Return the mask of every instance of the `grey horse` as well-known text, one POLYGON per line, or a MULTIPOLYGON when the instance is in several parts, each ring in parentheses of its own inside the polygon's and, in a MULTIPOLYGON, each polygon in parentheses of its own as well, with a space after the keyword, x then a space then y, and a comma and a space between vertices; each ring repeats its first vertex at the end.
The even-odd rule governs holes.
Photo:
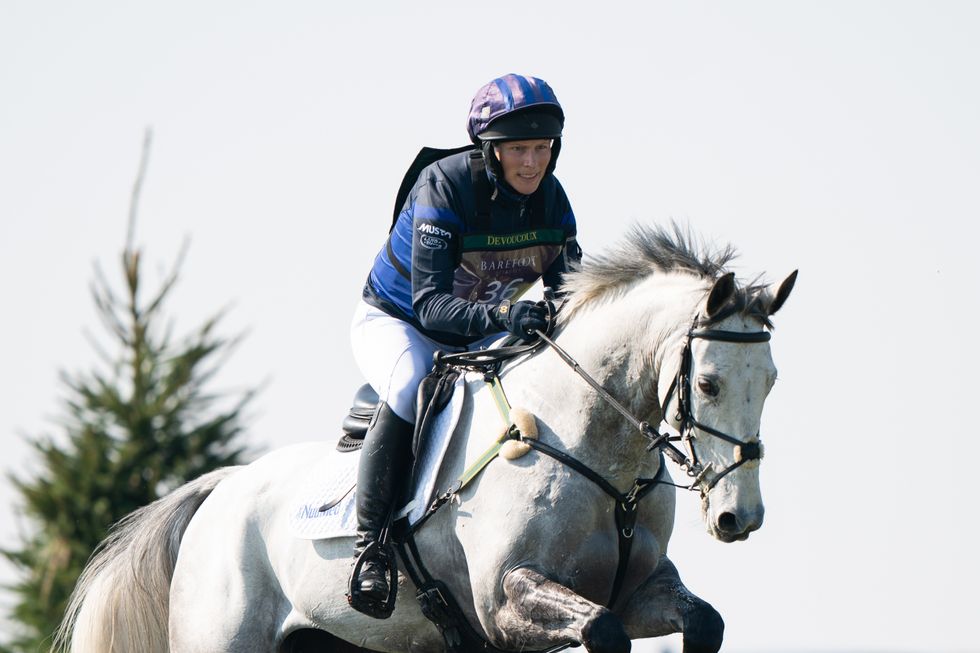
MULTIPOLYGON (((724 626, 718 611, 686 589, 667 553, 674 520, 676 490, 659 449, 683 465, 677 484, 701 492, 703 520, 711 536, 726 542, 744 539, 764 521, 759 482, 761 413, 776 376, 768 341, 771 315, 783 305, 795 280, 795 272, 775 290, 763 285, 739 286, 724 268, 733 252, 705 253, 680 231, 635 227, 619 245, 587 263, 567 279, 568 296, 553 338, 565 356, 550 346, 501 372, 500 381, 512 406, 532 415, 537 440, 521 442, 524 450, 494 459, 414 534, 427 570, 455 599, 467 627, 486 643, 482 650, 539 651, 580 644, 591 653, 629 652, 632 640, 683 632, 684 653, 715 652, 721 647, 724 626), (680 431, 672 441, 651 426, 663 422, 680 431), (586 382, 569 363, 570 356, 593 382, 586 382)), ((344 590, 351 565, 351 539, 301 540, 289 534, 287 509, 311 461, 327 455, 333 443, 314 443, 278 449, 247 466, 220 470, 190 483, 124 519, 83 572, 59 635, 58 646, 80 653, 134 652, 173 653, 344 651, 447 651, 447 643, 413 598, 413 580, 401 574, 398 604, 389 620, 374 620, 349 608, 344 590)), ((438 487, 447 487, 499 437, 504 423, 482 378, 467 378, 467 393, 457 431, 439 475, 438 487)))

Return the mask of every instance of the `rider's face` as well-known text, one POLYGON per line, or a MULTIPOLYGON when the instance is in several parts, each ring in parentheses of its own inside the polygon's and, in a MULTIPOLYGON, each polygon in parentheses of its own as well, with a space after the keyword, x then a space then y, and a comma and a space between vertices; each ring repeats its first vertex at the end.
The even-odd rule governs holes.
POLYGON ((518 192, 525 195, 529 195, 536 191, 542 180, 551 158, 552 139, 536 139, 534 140, 508 141, 494 147, 495 153, 503 169, 505 181, 518 192))

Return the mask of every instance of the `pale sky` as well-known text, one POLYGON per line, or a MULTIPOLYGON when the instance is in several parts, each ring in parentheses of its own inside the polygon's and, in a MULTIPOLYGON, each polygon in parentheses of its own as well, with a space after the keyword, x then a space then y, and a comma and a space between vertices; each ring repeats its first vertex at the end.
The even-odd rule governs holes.
MULTIPOLYGON (((974 405, 980 346, 974 334, 980 278, 975 269, 980 195, 980 3, 931 1, 535 3, 85 2, 5 0, 0 10, 0 431, 3 469, 25 472, 33 461, 23 436, 58 432, 59 370, 90 371, 98 359, 84 332, 102 333, 87 287, 97 259, 115 280, 144 127, 153 126, 154 144, 142 200, 139 233, 150 279, 158 279, 188 236, 192 246, 170 309, 186 329, 231 303, 223 333, 251 332, 218 381, 229 391, 270 380, 257 403, 250 442, 265 449, 311 439, 333 439, 360 378, 348 348, 348 321, 371 261, 386 235, 398 181, 419 147, 464 145, 468 103, 478 86, 508 71, 539 76, 551 83, 567 112, 566 136, 557 172, 573 203, 585 252, 597 253, 620 238, 632 222, 683 221, 711 242, 734 244, 742 254, 735 269, 745 280, 763 272, 773 282, 800 268, 795 294, 777 317, 772 349, 781 376, 764 413, 766 524, 745 543, 721 544, 704 533, 694 496, 681 496, 671 554, 689 587, 718 608, 727 622, 725 651, 976 652, 980 563, 970 543, 980 535, 973 467, 980 455, 974 405)), ((0 544, 12 545, 19 527, 9 483, 0 485, 0 544)), ((640 653, 659 652, 670 639, 635 644, 640 653)))

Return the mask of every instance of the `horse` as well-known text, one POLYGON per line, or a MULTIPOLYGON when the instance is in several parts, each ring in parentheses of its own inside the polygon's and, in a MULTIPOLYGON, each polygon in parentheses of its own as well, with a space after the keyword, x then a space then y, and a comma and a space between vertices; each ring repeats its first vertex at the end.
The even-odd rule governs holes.
MULTIPOLYGON (((769 346, 771 316, 784 304, 795 281, 795 272, 777 287, 756 282, 740 285, 725 268, 735 254, 731 246, 712 252, 687 230, 634 225, 620 243, 587 261, 566 277, 564 302, 548 345, 499 371, 508 402, 532 414, 537 432, 526 455, 494 459, 414 532, 414 544, 428 572, 455 601, 461 619, 489 651, 555 651, 578 644, 591 653, 629 652, 632 640, 682 632, 684 653, 713 653, 721 647, 725 625, 718 611, 686 588, 668 554, 678 487, 701 492, 701 516, 710 535, 726 543, 745 539, 763 523, 764 509, 758 480, 762 449, 759 435, 763 404, 777 376, 769 346), (673 482, 664 455, 681 465, 682 483, 673 482), (656 430, 663 421, 677 431, 656 430)), ((92 558, 78 582, 56 642, 75 653, 147 651, 153 653, 352 651, 457 651, 411 597, 413 578, 399 574, 400 597, 389 619, 375 620, 350 608, 344 592, 352 563, 352 538, 301 540, 287 529, 288 501, 311 462, 328 454, 329 443, 305 443, 277 449, 244 466, 218 470, 193 481, 123 519, 92 558)), ((446 487, 500 435, 502 421, 483 378, 468 373, 462 414, 438 476, 438 487, 446 487)))

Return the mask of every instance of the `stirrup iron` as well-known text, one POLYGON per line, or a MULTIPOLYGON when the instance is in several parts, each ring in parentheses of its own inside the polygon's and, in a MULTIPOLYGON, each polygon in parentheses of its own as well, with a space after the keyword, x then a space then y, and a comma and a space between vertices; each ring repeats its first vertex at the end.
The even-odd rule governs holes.
POLYGON ((398 572, 396 554, 394 547, 390 542, 379 543, 378 541, 371 541, 355 561, 348 583, 348 590, 346 594, 349 605, 356 610, 377 619, 386 619, 390 617, 394 609, 397 592, 397 578, 398 572), (386 598, 380 601, 366 596, 360 591, 360 583, 359 576, 364 564, 371 560, 377 560, 387 568, 388 584, 388 594, 386 598))

